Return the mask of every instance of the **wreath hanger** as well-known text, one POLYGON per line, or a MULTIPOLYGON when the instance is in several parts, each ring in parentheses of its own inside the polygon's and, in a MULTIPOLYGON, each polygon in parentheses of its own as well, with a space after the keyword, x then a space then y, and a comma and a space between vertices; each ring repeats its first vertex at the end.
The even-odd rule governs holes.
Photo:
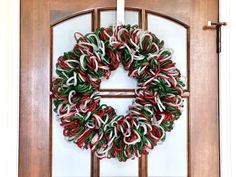
POLYGON ((125 17, 124 19, 125 15, 125 0, 117 0, 117 25, 121 24, 125 24, 125 17))

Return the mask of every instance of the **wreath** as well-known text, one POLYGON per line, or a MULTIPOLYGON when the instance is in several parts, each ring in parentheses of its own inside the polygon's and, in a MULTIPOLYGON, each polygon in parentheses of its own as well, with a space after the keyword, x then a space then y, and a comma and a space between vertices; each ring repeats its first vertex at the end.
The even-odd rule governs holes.
POLYGON ((180 117, 183 106, 183 90, 184 84, 181 80, 181 76, 180 71, 176 68, 175 63, 171 60, 173 51, 164 47, 164 42, 159 39, 156 35, 138 28, 137 26, 123 25, 105 28, 97 28, 95 32, 90 33, 83 35, 77 32, 75 34, 76 43, 73 49, 57 59, 56 70, 58 77, 53 79, 51 87, 54 109, 64 129, 63 134, 69 141, 73 141, 79 148, 86 149, 90 148, 100 159, 105 158, 116 158, 120 161, 124 161, 138 157, 142 154, 148 154, 151 149, 156 145, 164 141, 166 132, 172 130, 174 122, 180 117), (100 104, 100 96, 98 92, 102 77, 108 79, 112 71, 116 69, 121 63, 128 72, 128 76, 137 79, 137 88, 135 91, 135 98, 132 105, 128 108, 127 115, 117 115, 115 109, 108 105, 100 104))

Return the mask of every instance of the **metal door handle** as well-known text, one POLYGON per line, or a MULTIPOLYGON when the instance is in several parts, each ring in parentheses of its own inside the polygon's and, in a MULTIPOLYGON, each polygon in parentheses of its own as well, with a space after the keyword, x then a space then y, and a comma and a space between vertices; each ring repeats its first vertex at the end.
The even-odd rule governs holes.
POLYGON ((216 27, 217 37, 216 35, 216 39, 217 51, 215 52, 220 53, 221 51, 221 28, 222 26, 226 26, 228 24, 225 22, 216 22, 208 21, 208 25, 206 26, 211 27, 216 27))

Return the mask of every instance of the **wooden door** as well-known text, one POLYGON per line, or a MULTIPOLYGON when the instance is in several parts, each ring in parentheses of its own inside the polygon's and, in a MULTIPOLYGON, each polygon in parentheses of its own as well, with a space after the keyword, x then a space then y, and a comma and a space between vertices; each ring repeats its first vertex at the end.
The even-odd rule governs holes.
MULTIPOLYGON (((208 20, 213 21, 218 21, 218 0, 197 0, 193 1, 185 0, 151 0, 147 1, 141 0, 127 0, 125 5, 127 14, 127 22, 132 23, 138 23, 141 28, 163 35, 168 40, 173 41, 167 45, 176 47, 178 57, 183 58, 179 65, 186 77, 187 83, 185 90, 186 107, 185 111, 186 117, 186 147, 182 151, 186 151, 185 157, 177 159, 177 161, 169 159, 170 164, 173 161, 172 166, 176 166, 186 160, 185 175, 181 176, 198 177, 219 177, 219 150, 218 95, 218 59, 215 40, 216 34, 214 29, 208 30, 204 28, 208 20)), ((61 34, 73 25, 78 25, 80 30, 85 33, 92 31, 99 26, 109 25, 106 19, 115 17, 116 0, 90 0, 86 1, 70 0, 66 1, 58 0, 21 0, 21 49, 20 104, 20 144, 19 177, 56 177, 53 173, 54 163, 63 164, 63 159, 61 162, 53 158, 53 147, 55 139, 53 127, 53 118, 52 107, 50 97, 50 83, 53 75, 53 71, 55 52, 55 48, 63 46, 65 42, 56 40, 56 32, 62 30, 61 34), (83 21, 77 21, 78 24, 69 22, 77 18, 83 21), (57 30, 56 27, 64 23, 67 23, 57 30)), ((161 171, 162 167, 154 164, 159 164, 158 159, 152 153, 149 157, 143 156, 137 160, 137 167, 131 166, 126 167, 127 176, 140 176, 140 177, 164 175, 175 176, 180 174, 162 173, 155 173, 148 171, 152 168, 157 171, 161 171), (136 175, 129 173, 129 171, 137 170, 136 175)), ((101 169, 111 168, 107 163, 101 162, 93 154, 89 154, 90 162, 84 166, 90 170, 90 176, 95 177, 102 176, 101 169)), ((77 170, 78 176, 84 175, 83 168, 72 163, 70 165, 73 170, 77 170)), ((166 161, 163 166, 171 171, 168 161, 166 161)), ((82 163, 86 163, 86 155, 81 155, 82 163)), ((181 153, 173 147, 175 154, 181 153)), ((178 139, 175 139, 174 145, 178 144, 178 139)))

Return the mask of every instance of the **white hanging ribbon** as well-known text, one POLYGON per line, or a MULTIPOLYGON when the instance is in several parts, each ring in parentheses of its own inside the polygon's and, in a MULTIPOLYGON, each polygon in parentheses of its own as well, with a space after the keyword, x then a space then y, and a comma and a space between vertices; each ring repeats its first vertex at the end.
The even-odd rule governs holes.
POLYGON ((125 17, 124 19, 125 15, 125 0, 117 0, 117 18, 116 16, 117 20, 117 25, 121 24, 125 24, 125 17))

